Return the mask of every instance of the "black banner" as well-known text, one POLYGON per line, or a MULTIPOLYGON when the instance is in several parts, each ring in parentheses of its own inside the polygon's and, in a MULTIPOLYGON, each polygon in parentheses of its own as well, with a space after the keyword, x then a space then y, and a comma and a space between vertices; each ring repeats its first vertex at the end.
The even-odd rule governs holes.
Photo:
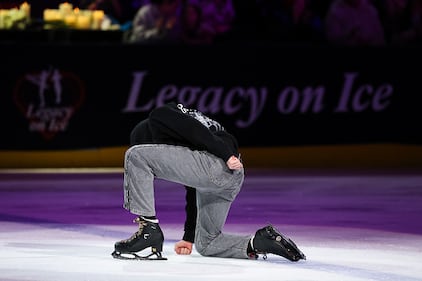
POLYGON ((200 110, 218 120, 239 139, 240 145, 249 147, 323 144, 400 143, 422 144, 421 116, 422 88, 420 84, 420 50, 411 48, 340 48, 321 46, 237 45, 195 46, 161 45, 85 44, 0 45, 2 57, 0 73, 1 150, 36 150, 90 148, 127 145, 131 128, 153 108, 169 101, 176 101, 200 110))

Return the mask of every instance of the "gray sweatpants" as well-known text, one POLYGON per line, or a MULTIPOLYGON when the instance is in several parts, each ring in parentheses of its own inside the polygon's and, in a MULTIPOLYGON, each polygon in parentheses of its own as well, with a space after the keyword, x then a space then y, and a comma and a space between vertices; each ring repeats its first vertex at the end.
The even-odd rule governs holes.
POLYGON ((231 171, 223 160, 205 151, 193 151, 185 147, 162 144, 143 144, 134 146, 126 150, 124 168, 124 208, 136 215, 155 216, 154 178, 158 178, 193 187, 197 192, 197 221, 195 239, 195 247, 200 255, 231 258, 247 258, 247 248, 250 236, 244 236, 222 233, 222 229, 225 223, 231 204, 239 192, 244 179, 244 170, 231 171))

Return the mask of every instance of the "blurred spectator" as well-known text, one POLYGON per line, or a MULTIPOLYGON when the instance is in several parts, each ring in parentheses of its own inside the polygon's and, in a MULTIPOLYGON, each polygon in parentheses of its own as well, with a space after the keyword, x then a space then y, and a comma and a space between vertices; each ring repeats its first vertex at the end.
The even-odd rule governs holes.
POLYGON ((421 34, 422 24, 421 20, 422 14, 422 0, 380 0, 375 2, 380 12, 381 19, 384 27, 387 42, 391 44, 407 44, 420 43, 421 39, 421 34))
POLYGON ((235 17, 235 12, 232 0, 197 0, 201 6, 202 14, 202 19, 203 25, 202 29, 208 33, 213 35, 214 39, 224 36, 231 31, 233 22, 235 17))
POLYGON ((181 27, 180 18, 181 0, 150 0, 150 3, 142 6, 136 14, 133 20, 132 27, 128 35, 128 41, 133 43, 158 41, 161 42, 178 42, 181 38, 181 27))
POLYGON ((326 0, 258 0, 260 15, 260 19, 263 23, 262 28, 262 32, 267 39, 274 42, 291 43, 310 43, 321 42, 324 38, 324 27, 323 22, 328 4, 326 0))
POLYGON ((259 41, 263 39, 262 29, 263 31, 262 22, 259 13, 259 6, 257 0, 250 1, 240 0, 232 0, 233 6, 236 13, 232 25, 231 31, 225 38, 234 41, 259 41))
POLYGON ((196 1, 188 1, 183 5, 181 17, 182 33, 182 42, 189 44, 208 44, 212 43, 214 34, 205 29, 204 28, 203 23, 202 10, 200 4, 196 1))
POLYGON ((292 3, 291 12, 293 21, 293 25, 290 36, 290 41, 294 43, 315 43, 323 41, 324 37, 324 27, 323 23, 326 11, 322 12, 323 11, 320 7, 324 4, 322 0, 297 0, 292 3))
POLYGON ((334 0, 328 9, 325 21, 325 34, 328 42, 339 45, 354 46, 377 46, 385 44, 384 31, 379 16, 378 12, 373 4, 368 0, 334 0))
POLYGON ((103 10, 107 17, 111 20, 113 24, 118 24, 124 27, 122 28, 126 30, 125 26, 131 26, 131 22, 137 10, 134 8, 132 0, 81 0, 79 6, 81 9, 98 10, 103 10))

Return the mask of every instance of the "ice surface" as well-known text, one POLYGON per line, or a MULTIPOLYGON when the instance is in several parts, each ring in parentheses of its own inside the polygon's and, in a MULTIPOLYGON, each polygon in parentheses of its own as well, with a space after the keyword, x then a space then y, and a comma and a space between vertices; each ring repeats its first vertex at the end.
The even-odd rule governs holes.
MULTIPOLYGON (((0 281, 20 280, 42 281, 123 280, 127 281, 134 280, 201 280, 205 281, 228 280, 300 280, 351 281, 384 280, 405 281, 422 280, 422 236, 363 230, 323 227, 293 226, 285 228, 296 234, 295 241, 308 258, 295 263, 274 255, 268 255, 268 259, 248 260, 202 257, 195 251, 189 256, 177 256, 173 250, 173 245, 181 234, 180 226, 162 225, 166 238, 162 255, 169 260, 157 261, 139 261, 114 259, 111 255, 115 241, 128 237, 134 230, 134 226, 84 225, 30 225, 19 223, 1 222, 0 243, 0 281)), ((226 230, 240 233, 246 226, 227 225, 226 230)))
POLYGON ((250 235, 269 221, 293 240, 308 258, 295 263, 274 255, 268 255, 268 259, 246 260, 202 257, 195 251, 190 256, 177 256, 173 250, 174 243, 182 237, 184 217, 184 189, 165 182, 156 182, 156 204, 161 226, 166 237, 163 254, 169 260, 161 261, 133 261, 113 259, 111 254, 115 242, 129 237, 137 228, 131 222, 132 216, 122 209, 122 173, 78 174, 14 174, 0 173, 0 197, 2 201, 0 212, 0 281, 177 281, 273 280, 330 281, 365 281, 372 280, 411 281, 422 280, 422 173, 381 172, 375 173, 335 173, 270 171, 265 173, 252 171, 247 173, 243 189, 233 204, 224 231, 250 235))

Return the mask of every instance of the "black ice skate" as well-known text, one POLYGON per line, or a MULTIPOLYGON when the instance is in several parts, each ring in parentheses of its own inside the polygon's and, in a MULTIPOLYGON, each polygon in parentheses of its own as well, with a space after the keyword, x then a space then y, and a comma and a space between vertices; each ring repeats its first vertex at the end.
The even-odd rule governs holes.
POLYGON ((292 261, 297 261, 301 259, 306 259, 305 255, 301 252, 293 241, 289 238, 282 234, 272 226, 268 224, 268 226, 258 230, 255 235, 252 241, 252 246, 254 250, 256 255, 263 254, 263 258, 266 259, 267 258, 266 254, 269 253, 275 254, 286 258, 292 261))
POLYGON ((123 240, 115 243, 115 249, 112 255, 115 258, 121 259, 144 260, 167 260, 167 258, 162 257, 161 253, 163 246, 164 236, 162 231, 158 224, 144 220, 142 217, 139 217, 134 220, 134 222, 139 224, 139 230, 135 233, 128 239, 123 240), (146 256, 141 256, 136 253, 139 252, 149 247, 151 247, 151 251, 152 253, 146 256))

